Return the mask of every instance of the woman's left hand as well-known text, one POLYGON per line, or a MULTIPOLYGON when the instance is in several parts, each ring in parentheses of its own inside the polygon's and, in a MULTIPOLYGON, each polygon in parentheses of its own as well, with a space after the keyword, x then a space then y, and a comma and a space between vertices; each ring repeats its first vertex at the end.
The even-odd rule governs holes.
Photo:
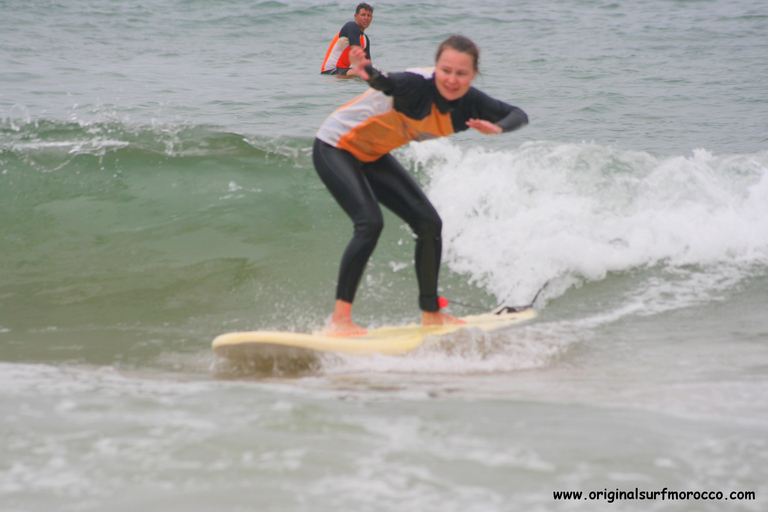
POLYGON ((477 130, 484 134, 492 135, 496 135, 502 133, 502 128, 494 123, 486 120, 476 119, 471 119, 466 122, 466 126, 477 130))

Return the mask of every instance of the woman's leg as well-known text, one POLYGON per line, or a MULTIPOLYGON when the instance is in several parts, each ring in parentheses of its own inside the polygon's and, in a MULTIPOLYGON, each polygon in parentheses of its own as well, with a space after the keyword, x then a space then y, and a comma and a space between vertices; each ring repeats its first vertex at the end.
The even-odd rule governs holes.
POLYGON ((369 182, 378 200, 389 209, 409 224, 416 237, 415 263, 419 292, 419 305, 421 310, 427 312, 435 312, 439 311, 438 300, 438 278, 441 259, 442 243, 441 236, 442 222, 434 207, 416 182, 402 165, 391 155, 386 155, 375 162, 364 165, 369 182))
POLYGON ((359 282, 383 228, 383 218, 376 197, 369 184, 362 169, 362 163, 349 153, 338 149, 316 139, 313 150, 313 162, 321 179, 338 203, 352 220, 354 225, 353 235, 344 252, 340 267, 336 295, 337 302, 335 311, 345 318, 349 316, 359 282))

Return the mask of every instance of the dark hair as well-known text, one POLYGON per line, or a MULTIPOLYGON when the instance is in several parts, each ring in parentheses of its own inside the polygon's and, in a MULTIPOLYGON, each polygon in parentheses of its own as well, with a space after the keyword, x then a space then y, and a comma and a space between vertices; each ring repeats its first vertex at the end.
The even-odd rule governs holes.
POLYGON ((373 13, 373 7, 367 3, 363 2, 363 3, 358 4, 356 8, 355 14, 359 14, 360 10, 363 9, 367 10, 373 13))
POLYGON ((479 60, 479 50, 475 43, 465 36, 459 35, 452 35, 442 42, 438 49, 435 58, 436 63, 445 49, 449 48, 459 52, 466 53, 472 57, 474 70, 478 72, 479 60))

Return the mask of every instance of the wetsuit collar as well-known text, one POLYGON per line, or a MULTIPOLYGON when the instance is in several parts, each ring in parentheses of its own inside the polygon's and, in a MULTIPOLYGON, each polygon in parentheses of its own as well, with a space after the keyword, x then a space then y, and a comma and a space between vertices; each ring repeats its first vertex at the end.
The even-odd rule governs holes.
POLYGON ((455 100, 449 101, 442 97, 437 89, 434 76, 430 79, 431 84, 434 103, 440 113, 445 114, 450 112, 456 108, 461 100, 461 97, 455 100))

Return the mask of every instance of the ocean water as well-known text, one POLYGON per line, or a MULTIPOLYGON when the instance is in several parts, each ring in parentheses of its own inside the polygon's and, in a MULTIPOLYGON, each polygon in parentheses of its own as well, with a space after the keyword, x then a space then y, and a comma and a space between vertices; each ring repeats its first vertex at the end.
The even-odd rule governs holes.
MULTIPOLYGON (((315 129, 332 110, 365 90, 366 84, 317 74, 329 39, 353 15, 354 5, 341 2, 153 0, 118 2, 103 0, 0 2, 0 474, 0 511, 516 511, 762 511, 768 509, 768 84, 768 5, 758 0, 528 1, 376 3, 370 33, 374 65, 390 71, 431 64, 436 46, 450 33, 464 33, 482 48, 477 87, 527 111, 531 125, 496 138, 469 132, 396 150, 438 207, 444 222, 443 296, 482 308, 530 302, 541 287, 535 321, 486 336, 467 330, 401 358, 330 356, 312 373, 236 373, 209 351, 213 336, 234 330, 285 329, 307 332, 323 326, 332 308, 337 265, 352 226, 314 174, 310 152, 315 129), (722 493, 672 498, 662 491, 722 493), (557 499, 558 491, 583 492, 580 499, 557 499)), ((359 291, 354 318, 367 327, 418 320, 411 234, 398 218, 386 214, 386 227, 359 291)), ((449 311, 461 315, 474 311, 454 304, 449 311)))

